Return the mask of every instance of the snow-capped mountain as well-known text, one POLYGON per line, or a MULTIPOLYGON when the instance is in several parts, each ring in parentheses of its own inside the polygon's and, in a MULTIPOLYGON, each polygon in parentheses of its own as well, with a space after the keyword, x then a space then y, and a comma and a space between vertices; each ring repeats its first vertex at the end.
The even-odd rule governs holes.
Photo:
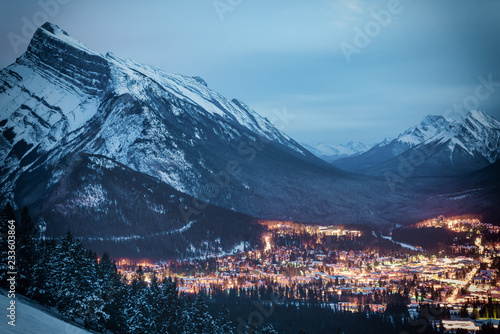
POLYGON ((389 143, 385 142, 376 145, 365 153, 358 156, 339 160, 332 163, 337 167, 354 172, 376 175, 381 175, 389 171, 395 172, 407 160, 412 166, 414 176, 421 176, 458 175, 481 169, 498 160, 500 153, 500 122, 482 111, 473 110, 463 117, 456 120, 449 120, 442 116, 426 116, 420 124, 407 130, 389 143))
MULTIPOLYGON (((48 236, 57 236, 70 229, 96 250, 120 249, 122 254, 188 256, 227 252, 255 241, 259 230, 254 218, 295 220, 303 222, 383 224, 400 220, 403 214, 408 221, 415 221, 434 213, 445 214, 440 206, 428 212, 422 199, 426 194, 406 188, 380 196, 380 190, 389 188, 384 180, 344 172, 319 159, 239 100, 226 98, 209 88, 202 78, 173 74, 110 54, 102 55, 91 50, 55 25, 47 23, 36 31, 27 51, 12 64, 0 71, 0 205, 10 201, 17 209, 27 205, 48 236), (416 205, 410 214, 407 208, 409 204, 416 205)), ((472 198, 466 203, 459 203, 453 213, 467 212, 475 204, 472 198)))
MULTIPOLYGON (((160 179, 180 190, 193 194, 196 189, 186 180, 197 178, 193 166, 197 164, 203 166, 207 164, 202 156, 190 160, 179 147, 186 146, 195 149, 214 135, 230 140, 242 135, 241 127, 267 140, 279 143, 300 154, 305 155, 304 149, 240 101, 227 99, 208 88, 203 79, 169 74, 154 68, 118 58, 111 54, 103 56, 90 50, 55 25, 45 24, 35 34, 27 52, 12 65, 2 71, 1 76, 3 83, 0 100, 3 118, 1 125, 5 130, 1 148, 3 165, 1 182, 11 185, 1 189, 11 191, 17 177, 15 173, 19 164, 25 169, 29 168, 36 158, 62 143, 69 146, 79 137, 78 149, 106 156, 160 179), (202 122, 204 118, 217 122, 218 126, 209 133, 195 126, 185 130, 183 126, 185 120, 195 123, 202 122), (170 121, 174 119, 175 128, 167 128, 162 120, 170 121), (85 125, 94 124, 99 121, 103 122, 91 132, 85 125), (105 108, 108 114, 102 115, 105 108)), ((54 163, 62 157, 59 153, 48 157, 48 163, 54 163)))
POLYGON ((328 144, 321 142, 315 146, 311 146, 302 142, 302 146, 308 149, 312 153, 316 156, 330 163, 341 158, 358 155, 365 152, 370 149, 374 145, 367 145, 360 142, 351 141, 346 144, 340 144, 336 145, 328 144))
MULTIPOLYGON (((209 88, 203 79, 169 73, 129 60, 124 60, 110 53, 102 55, 91 50, 55 25, 47 23, 36 31, 27 51, 11 65, 0 71, 0 125, 3 131, 0 137, 1 175, 0 184, 2 204, 9 200, 17 207, 30 206, 46 220, 65 222, 76 209, 102 217, 113 211, 123 215, 123 220, 128 221, 139 218, 123 214, 128 198, 117 195, 116 190, 128 181, 121 179, 126 175, 107 165, 119 164, 128 169, 127 176, 137 179, 149 176, 186 195, 189 202, 177 213, 169 212, 175 219, 190 220, 193 212, 200 212, 198 199, 235 211, 254 216, 318 221, 334 214, 347 219, 358 214, 346 207, 331 205, 337 197, 348 198, 354 188, 369 198, 374 180, 352 177, 317 158, 239 100, 229 100, 209 88), (102 186, 100 162, 85 160, 84 172, 77 182, 69 177, 81 161, 78 155, 102 157, 111 162, 103 164, 115 172, 114 185, 102 186), (111 211, 109 193, 115 193, 113 202, 123 206, 111 211), (325 192, 327 200, 318 200, 325 192), (80 189, 72 193, 68 189, 80 189)), ((154 197, 144 205, 154 208, 161 207, 161 196, 154 197)), ((46 228, 49 233, 65 226, 46 228)), ((146 196, 138 189, 131 192, 146 196)), ((386 205, 376 203, 378 207, 386 209, 386 205)), ((78 221, 85 221, 83 213, 78 221)))

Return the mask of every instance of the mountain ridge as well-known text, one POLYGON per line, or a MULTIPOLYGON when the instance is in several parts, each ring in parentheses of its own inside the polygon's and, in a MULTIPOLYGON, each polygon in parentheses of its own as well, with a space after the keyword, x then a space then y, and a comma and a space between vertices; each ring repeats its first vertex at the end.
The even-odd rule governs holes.
POLYGON ((370 149, 374 145, 368 145, 358 142, 351 141, 346 144, 327 144, 323 142, 318 143, 315 147, 304 143, 301 144, 317 157, 322 159, 331 164, 334 161, 345 157, 356 156, 365 152, 370 149))
POLYGON ((356 157, 349 157, 336 161, 332 164, 347 171, 370 175, 380 176, 388 172, 395 172, 400 165, 401 160, 406 160, 411 156, 424 156, 422 164, 418 163, 414 176, 453 175, 465 174, 485 167, 498 159, 500 150, 500 122, 482 111, 472 110, 460 119, 454 120, 449 120, 442 116, 427 115, 419 125, 410 128, 388 143, 378 144, 366 152, 356 157))

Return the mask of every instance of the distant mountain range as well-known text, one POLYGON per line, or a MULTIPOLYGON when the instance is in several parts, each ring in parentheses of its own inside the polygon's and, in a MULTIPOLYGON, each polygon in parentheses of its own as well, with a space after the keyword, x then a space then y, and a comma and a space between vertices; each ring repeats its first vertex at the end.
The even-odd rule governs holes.
POLYGON ((385 141, 374 146, 366 152, 333 161, 333 165, 347 171, 369 175, 382 176, 388 173, 395 173, 406 168, 412 177, 429 176, 458 176, 484 168, 497 161, 500 155, 500 122, 491 116, 483 112, 474 110, 458 120, 449 120, 442 116, 426 116, 420 124, 407 130, 392 141, 385 141))
MULTIPOLYGON (((226 98, 214 91, 201 78, 168 73, 130 60, 124 60, 110 53, 102 55, 91 50, 55 25, 46 23, 35 32, 26 52, 11 65, 0 71, 0 203, 11 202, 17 209, 27 206, 47 236, 58 236, 70 229, 96 250, 112 249, 127 256, 186 257, 230 252, 259 242, 260 230, 257 219, 279 219, 315 223, 333 223, 384 224, 412 222, 440 214, 495 212, 496 207, 483 199, 499 190, 496 185, 483 186, 484 179, 479 175, 468 184, 457 183, 457 179, 448 179, 438 193, 427 182, 416 184, 408 178, 404 187, 395 187, 383 176, 365 176, 344 171, 318 158, 239 100, 226 98), (475 189, 464 198, 456 193, 475 189)), ((350 159, 360 158, 377 149, 386 150, 387 159, 378 159, 386 164, 403 152, 432 143, 423 137, 420 144, 409 140, 398 150, 394 141, 384 146, 380 144, 350 159)), ((453 151, 460 152, 462 146, 454 139, 443 137, 441 145, 456 147, 453 151)), ((473 133, 484 138, 491 136, 487 126, 473 133)), ((478 119, 474 118, 463 127, 485 125, 478 119)), ((469 141, 468 152, 479 152, 469 141)), ((435 122, 419 131, 432 131, 435 122)), ((497 157, 492 153, 486 161, 493 161, 497 157)))
POLYGON ((328 144, 322 142, 315 146, 311 146, 302 142, 303 146, 316 156, 330 163, 334 161, 342 158, 356 156, 369 150, 373 145, 366 145, 359 142, 355 142, 351 141, 344 145, 340 144, 336 145, 328 144))

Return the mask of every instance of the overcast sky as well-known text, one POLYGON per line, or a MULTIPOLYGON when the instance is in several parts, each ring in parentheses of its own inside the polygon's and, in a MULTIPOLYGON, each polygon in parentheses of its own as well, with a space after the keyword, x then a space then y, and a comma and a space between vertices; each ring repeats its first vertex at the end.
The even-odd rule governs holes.
POLYGON ((32 25, 38 26, 48 19, 91 48, 104 54, 109 50, 122 58, 130 58, 171 72, 203 77, 210 87, 229 98, 239 98, 268 119, 276 119, 275 113, 285 111, 293 116, 283 130, 298 141, 314 145, 320 142, 339 144, 354 140, 369 144, 394 136, 419 122, 427 114, 447 115, 454 104, 465 104, 465 108, 478 108, 500 119, 500 0, 494 0, 365 0, 300 1, 296 0, 222 0, 146 1, 50 0, 32 1, 2 0, 0 4, 0 68, 7 66, 23 53, 33 32, 32 25), (480 75, 487 82, 489 77, 499 84, 479 89, 479 98, 475 97, 480 75))

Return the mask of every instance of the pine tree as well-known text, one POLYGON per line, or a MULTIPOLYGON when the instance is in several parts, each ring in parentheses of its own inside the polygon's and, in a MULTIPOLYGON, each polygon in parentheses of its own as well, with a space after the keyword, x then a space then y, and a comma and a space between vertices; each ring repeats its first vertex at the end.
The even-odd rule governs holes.
POLYGON ((177 317, 173 323, 175 330, 169 332, 173 333, 179 333, 188 334, 192 333, 191 328, 192 328, 191 323, 190 305, 186 298, 179 298, 178 301, 179 305, 177 317))
POLYGON ((260 332, 260 334, 278 334, 278 333, 271 324, 267 324, 260 332))
POLYGON ((27 207, 24 207, 22 213, 21 222, 16 229, 16 244, 17 252, 16 256, 18 277, 17 281, 19 292, 22 294, 26 294, 30 285, 29 277, 35 264, 37 230, 29 214, 27 207))
POLYGON ((108 253, 104 252, 99 263, 97 270, 97 275, 101 289, 101 296, 105 304, 102 312, 109 316, 102 322, 104 322, 101 326, 115 333, 125 333, 125 305, 126 287, 122 281, 122 277, 118 272, 115 262, 111 261, 108 253))
POLYGON ((188 333, 199 334, 209 334, 214 332, 214 328, 213 321, 211 316, 208 312, 208 308, 201 294, 198 294, 189 311, 189 320, 187 331, 188 333))
POLYGON ((63 315, 72 318, 82 318, 88 328, 91 324, 98 329, 102 329, 109 315, 104 311, 105 303, 102 297, 104 294, 102 280, 98 279, 98 266, 95 254, 86 251, 82 244, 79 240, 74 240, 72 235, 69 231, 56 247, 56 252, 59 258, 59 267, 55 272, 58 288, 56 292, 57 307, 63 315))
POLYGON ((0 263, 0 287, 7 288, 7 272, 9 272, 8 265, 8 236, 9 226, 8 222, 13 220, 15 221, 14 211, 10 203, 7 203, 0 215, 0 257, 2 260, 0 263))
POLYGON ((229 310, 224 305, 218 316, 215 322, 216 332, 218 334, 232 334, 234 333, 233 329, 233 325, 231 321, 229 319, 229 310))
POLYGON ((187 312, 184 311, 185 307, 184 302, 178 296, 178 291, 176 282, 169 277, 164 279, 162 283, 162 296, 163 310, 162 317, 168 333, 181 333, 187 321, 187 312))
POLYGON ((129 287, 120 281, 115 281, 112 290, 112 297, 110 301, 108 301, 104 309, 107 314, 109 314, 109 318, 105 322, 105 328, 111 331, 116 334, 126 333, 127 325, 126 311, 128 291, 129 287))
POLYGON ((30 274, 30 285, 28 289, 27 295, 32 298, 42 303, 42 304, 52 306, 55 302, 55 294, 58 289, 57 283, 54 277, 59 269, 57 258, 55 253, 56 245, 55 240, 44 240, 37 246, 36 255, 36 261, 30 274))
POLYGON ((149 303, 151 299, 150 290, 147 286, 147 284, 144 279, 144 273, 141 266, 138 267, 130 287, 125 309, 128 332, 132 334, 149 333, 155 333, 155 326, 152 307, 149 303))
POLYGON ((478 311, 477 306, 475 303, 473 306, 472 317, 470 318, 474 319, 478 319, 479 317, 479 309, 478 311))
POLYGON ((154 274, 151 280, 148 293, 148 298, 147 302, 151 307, 151 313, 152 323, 154 327, 154 332, 158 333, 162 333, 166 332, 167 325, 166 320, 164 316, 164 308, 165 306, 163 297, 161 288, 159 287, 158 280, 155 274, 154 274))
POLYGON ((106 303, 110 303, 121 286, 122 283, 120 274, 119 274, 115 263, 111 261, 108 253, 104 252, 99 262, 97 270, 97 274, 100 284, 102 287, 102 298, 106 303))
MULTIPOLYGON (((91 325, 100 330, 104 328, 105 323, 109 316, 104 310, 106 302, 103 298, 106 294, 106 284, 100 276, 99 274, 100 270, 96 254, 91 252, 87 252, 86 256, 80 260, 83 269, 79 276, 81 277, 76 286, 80 293, 79 299, 77 302, 76 314, 83 319, 88 328, 91 325)), ((83 248, 83 246, 79 242, 77 246, 83 248)), ((79 250, 77 254, 81 254, 79 250)))
POLYGON ((469 316, 467 309, 467 304, 463 304, 460 311, 460 317, 463 317, 464 318, 469 316))
POLYGON ((62 314, 71 318, 75 318, 75 302, 77 298, 76 293, 75 280, 77 279, 76 274, 78 272, 75 254, 73 235, 68 231, 61 241, 57 245, 55 251, 57 257, 55 260, 59 265, 54 274, 56 281, 57 289, 53 292, 55 292, 57 307, 62 314))

